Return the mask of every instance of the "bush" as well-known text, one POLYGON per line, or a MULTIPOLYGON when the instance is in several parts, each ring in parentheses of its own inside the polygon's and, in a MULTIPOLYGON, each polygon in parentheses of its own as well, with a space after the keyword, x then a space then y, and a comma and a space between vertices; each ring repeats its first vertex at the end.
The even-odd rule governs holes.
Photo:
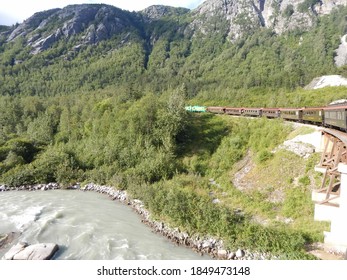
POLYGON ((262 150, 257 154, 256 158, 256 162, 259 163, 263 163, 272 158, 273 156, 274 155, 270 152, 266 150, 262 150))
POLYGON ((299 179, 299 183, 303 185, 303 186, 307 186, 310 185, 311 181, 309 177, 308 176, 304 176, 300 178, 299 179))
POLYGON ((303 13, 307 12, 309 8, 314 8, 312 7, 321 1, 319 0, 305 0, 305 1, 299 4, 298 6, 298 10, 302 13, 303 13))
POLYGON ((34 184, 35 182, 34 170, 29 166, 21 167, 23 166, 18 166, 10 170, 1 176, 1 181, 6 184, 17 187, 23 185, 27 185, 34 184))
POLYGON ((294 12, 294 8, 292 4, 290 4, 284 9, 283 14, 283 16, 287 18, 291 17, 291 16, 294 12))
POLYGON ((286 192, 285 200, 282 207, 282 215, 286 217, 298 218, 302 216, 309 216, 313 215, 313 204, 311 198, 311 192, 302 187, 296 187, 294 188, 288 189, 286 192))

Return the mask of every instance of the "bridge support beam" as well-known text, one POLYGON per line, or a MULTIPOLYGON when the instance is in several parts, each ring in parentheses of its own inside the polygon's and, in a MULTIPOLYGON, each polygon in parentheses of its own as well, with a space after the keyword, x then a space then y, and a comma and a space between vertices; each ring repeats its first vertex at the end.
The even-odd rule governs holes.
POLYGON ((324 243, 330 247, 332 247, 337 250, 342 252, 346 252, 347 246, 347 163, 339 163, 338 170, 341 174, 341 184, 339 198, 339 207, 335 209, 334 214, 331 218, 331 232, 325 232, 325 236, 324 243))

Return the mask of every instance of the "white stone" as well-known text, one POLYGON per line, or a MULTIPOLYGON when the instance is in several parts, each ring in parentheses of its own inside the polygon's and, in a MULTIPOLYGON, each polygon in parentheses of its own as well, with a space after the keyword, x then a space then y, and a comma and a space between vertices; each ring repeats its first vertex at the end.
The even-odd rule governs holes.
POLYGON ((25 242, 21 242, 19 243, 14 246, 4 255, 4 259, 6 260, 10 260, 14 259, 14 256, 20 252, 26 247, 29 245, 25 242))
POLYGON ((46 260, 50 259, 59 248, 56 244, 50 243, 46 243, 48 244, 37 244, 28 246, 16 254, 14 255, 13 260, 46 260))
POLYGON ((226 250, 220 250, 222 249, 218 250, 217 254, 219 258, 226 258, 228 254, 226 250))
POLYGON ((332 86, 347 86, 347 79, 343 77, 340 75, 325 75, 327 76, 323 76, 313 79, 311 83, 304 88, 306 89, 317 89, 332 86))
POLYGON ((244 250, 240 249, 239 248, 236 252, 236 257, 238 258, 242 258, 246 255, 245 254, 244 250))

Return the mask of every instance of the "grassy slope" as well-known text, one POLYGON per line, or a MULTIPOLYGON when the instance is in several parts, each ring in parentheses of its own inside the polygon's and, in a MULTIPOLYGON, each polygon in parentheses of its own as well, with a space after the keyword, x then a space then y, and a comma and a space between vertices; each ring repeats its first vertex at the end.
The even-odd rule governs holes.
POLYGON ((152 212, 156 217, 165 220, 173 225, 181 227, 191 233, 209 234, 223 238, 231 249, 240 246, 256 250, 270 251, 281 256, 286 259, 304 259, 310 257, 303 252, 306 244, 322 240, 322 231, 327 229, 327 223, 313 222, 313 205, 311 201, 311 190, 306 180, 300 179, 313 175, 312 167, 318 159, 316 155, 306 160, 286 151, 279 151, 275 155, 259 159, 259 155, 270 151, 284 140, 292 130, 288 125, 276 120, 234 118, 226 116, 217 116, 206 114, 191 115, 190 126, 186 132, 186 144, 180 151, 182 171, 171 179, 146 187, 147 195, 141 195, 152 212), (232 183, 237 164, 247 153, 252 155, 250 160, 254 162, 254 167, 247 175, 246 181, 252 182, 252 187, 242 191, 236 188, 232 183), (275 201, 271 199, 275 190, 279 191, 283 200, 275 201), (221 203, 213 204, 212 199, 218 199, 221 203))

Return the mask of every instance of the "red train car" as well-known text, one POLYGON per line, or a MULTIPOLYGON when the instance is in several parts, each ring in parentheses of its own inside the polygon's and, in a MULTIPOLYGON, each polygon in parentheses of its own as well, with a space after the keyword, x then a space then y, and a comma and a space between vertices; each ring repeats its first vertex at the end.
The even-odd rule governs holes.
POLYGON ((211 106, 212 107, 207 107, 206 110, 208 112, 220 114, 224 114, 225 112, 225 107, 211 106))

